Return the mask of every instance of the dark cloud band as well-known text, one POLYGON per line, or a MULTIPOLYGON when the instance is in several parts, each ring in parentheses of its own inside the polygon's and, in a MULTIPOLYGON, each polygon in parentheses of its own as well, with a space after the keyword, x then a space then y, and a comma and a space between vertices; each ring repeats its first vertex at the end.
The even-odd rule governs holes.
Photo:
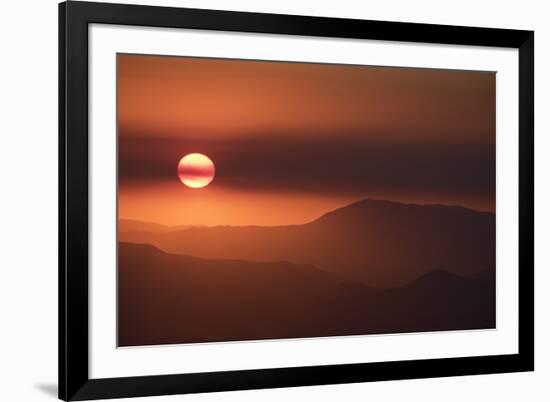
POLYGON ((119 143, 119 181, 121 185, 169 180, 176 177, 178 160, 184 155, 191 152, 201 152, 212 158, 216 166, 216 185, 234 189, 333 193, 338 192, 359 193, 367 191, 388 190, 436 194, 451 194, 494 198, 496 158, 494 145, 454 144, 389 143, 337 138, 320 140, 277 141, 272 133, 266 140, 255 139, 201 140, 192 139, 170 140, 121 137, 119 143))

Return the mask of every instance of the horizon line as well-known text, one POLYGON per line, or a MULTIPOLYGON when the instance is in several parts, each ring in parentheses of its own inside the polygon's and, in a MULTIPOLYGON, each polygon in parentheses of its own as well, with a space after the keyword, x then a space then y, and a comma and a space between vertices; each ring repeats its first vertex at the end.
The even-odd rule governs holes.
POLYGON ((347 208, 360 203, 368 201, 381 202, 406 206, 429 207, 459 208, 481 214, 487 214, 496 215, 496 211, 478 209, 458 204, 432 203, 418 203, 392 200, 388 199, 367 197, 359 199, 358 200, 328 211, 311 220, 300 223, 273 225, 247 224, 240 225, 220 224, 215 225, 199 224, 188 224, 182 223, 168 224, 132 218, 121 218, 118 214, 118 208, 117 211, 117 232, 118 230, 118 222, 123 221, 130 221, 138 223, 162 226, 168 230, 181 228, 183 230, 189 228, 205 228, 228 227, 261 227, 270 228, 296 226, 304 225, 312 223, 327 215, 342 209, 347 208))

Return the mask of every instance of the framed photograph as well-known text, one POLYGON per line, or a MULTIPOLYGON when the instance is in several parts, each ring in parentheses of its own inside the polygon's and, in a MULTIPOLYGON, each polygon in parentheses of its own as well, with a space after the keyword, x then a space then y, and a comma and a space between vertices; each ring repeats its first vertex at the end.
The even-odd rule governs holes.
POLYGON ((59 397, 64 401, 525 371, 534 370, 533 259, 534 33, 529 31, 81 2, 73 1, 59 4, 59 294, 59 397))

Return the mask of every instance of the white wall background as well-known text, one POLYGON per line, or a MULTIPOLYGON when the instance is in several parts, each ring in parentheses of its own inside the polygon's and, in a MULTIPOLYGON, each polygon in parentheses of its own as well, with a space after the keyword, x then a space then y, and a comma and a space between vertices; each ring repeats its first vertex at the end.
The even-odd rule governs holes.
MULTIPOLYGON (((2 1, 0 17, 0 184, 0 323, 0 401, 42 401, 55 400, 57 365, 57 1, 51 0, 2 1)), ((161 401, 205 402, 302 400, 391 401, 462 401, 466 400, 547 401, 550 397, 548 382, 550 378, 550 320, 547 308, 550 304, 549 239, 550 193, 548 175, 550 171, 550 122, 548 110, 550 106, 550 28, 545 2, 534 0, 515 2, 467 0, 448 2, 437 0, 390 0, 373 2, 345 0, 325 2, 317 0, 271 0, 262 2, 251 0, 173 0, 151 1, 141 3, 190 7, 402 21, 528 29, 536 30, 536 294, 536 372, 529 373, 296 388, 163 397, 155 399, 161 401)))

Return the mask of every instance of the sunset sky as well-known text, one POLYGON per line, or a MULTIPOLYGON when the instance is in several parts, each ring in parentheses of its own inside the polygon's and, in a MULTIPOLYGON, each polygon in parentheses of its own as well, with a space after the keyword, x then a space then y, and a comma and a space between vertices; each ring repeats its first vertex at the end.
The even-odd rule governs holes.
POLYGON ((408 202, 452 204, 490 211, 495 210, 495 74, 490 72, 472 72, 445 70, 334 65, 158 56, 118 55, 119 211, 118 217, 174 225, 277 225, 306 223, 331 210, 367 197, 408 202), (192 189, 178 179, 178 161, 190 152, 207 155, 215 164, 215 179, 206 187, 192 189))

